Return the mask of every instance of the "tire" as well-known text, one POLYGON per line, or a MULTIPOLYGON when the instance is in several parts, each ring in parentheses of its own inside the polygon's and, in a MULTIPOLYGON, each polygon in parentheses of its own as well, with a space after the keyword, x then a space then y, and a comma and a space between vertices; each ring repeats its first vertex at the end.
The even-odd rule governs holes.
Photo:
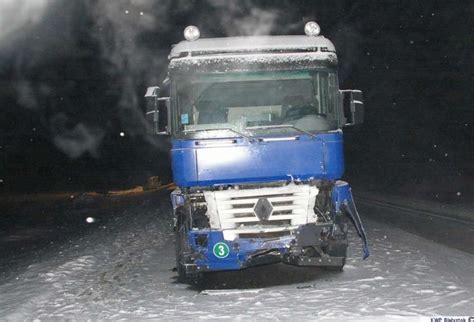
POLYGON ((329 243, 326 249, 327 254, 332 257, 343 257, 342 265, 332 266, 327 266, 326 269, 332 271, 343 271, 346 262, 347 254, 348 241, 347 228, 348 230, 347 223, 347 218, 342 216, 338 216, 336 220, 336 225, 337 233, 333 235, 334 240, 333 238, 329 243))
POLYGON ((330 243, 327 249, 327 254, 332 257, 342 257, 343 259, 342 264, 340 265, 334 266, 330 266, 324 267, 328 270, 335 271, 343 271, 343 267, 345 266, 347 255, 347 240, 337 240, 331 243, 330 243))
POLYGON ((175 248, 176 268, 178 276, 177 278, 179 282, 187 282, 187 277, 185 268, 183 264, 184 261, 183 254, 186 248, 185 246, 186 240, 187 229, 186 222, 186 218, 185 214, 181 211, 177 210, 176 216, 178 216, 177 221, 175 236, 175 248))
POLYGON ((183 258, 182 257, 182 248, 180 245, 182 241, 182 240, 179 233, 177 231, 176 234, 176 244, 175 248, 176 252, 176 268, 178 276, 177 278, 179 282, 185 282, 186 280, 186 272, 183 264, 182 263, 183 258))

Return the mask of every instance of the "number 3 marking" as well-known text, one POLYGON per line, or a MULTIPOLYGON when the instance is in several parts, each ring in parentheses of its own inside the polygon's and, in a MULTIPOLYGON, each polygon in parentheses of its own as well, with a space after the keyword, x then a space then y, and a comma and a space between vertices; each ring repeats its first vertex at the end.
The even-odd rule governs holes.
POLYGON ((228 256, 230 252, 228 245, 222 242, 219 242, 215 244, 213 248, 213 252, 215 256, 222 259, 228 257, 228 256))
POLYGON ((218 249, 219 256, 224 256, 225 254, 225 250, 224 246, 220 245, 219 244, 218 249))

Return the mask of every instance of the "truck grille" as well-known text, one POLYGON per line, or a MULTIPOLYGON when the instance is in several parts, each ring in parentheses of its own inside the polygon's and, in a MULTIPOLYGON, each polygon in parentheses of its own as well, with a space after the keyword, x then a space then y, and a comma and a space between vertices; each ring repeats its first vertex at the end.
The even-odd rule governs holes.
POLYGON ((283 187, 214 191, 204 192, 207 205, 211 228, 224 230, 225 239, 234 239, 240 236, 256 234, 264 236, 267 232, 269 236, 278 232, 291 231, 300 225, 317 221, 313 210, 315 197, 319 191, 315 186, 290 184, 283 187))

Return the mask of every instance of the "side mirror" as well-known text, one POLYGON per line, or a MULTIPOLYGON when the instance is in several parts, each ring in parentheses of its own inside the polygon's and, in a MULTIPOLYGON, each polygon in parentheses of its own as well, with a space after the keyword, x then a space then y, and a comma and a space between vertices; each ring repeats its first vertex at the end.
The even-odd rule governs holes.
POLYGON ((145 95, 146 103, 146 112, 145 117, 147 121, 147 129, 150 134, 163 135, 167 135, 170 133, 169 128, 169 105, 170 97, 159 97, 160 89, 157 85, 153 87, 148 87, 145 95), (160 118, 160 114, 168 115, 165 118, 161 117, 160 118))
POLYGON ((351 126, 364 123, 364 109, 363 96, 362 91, 358 90, 340 90, 341 95, 342 93, 342 98, 344 114, 346 118, 346 122, 344 126, 351 126))

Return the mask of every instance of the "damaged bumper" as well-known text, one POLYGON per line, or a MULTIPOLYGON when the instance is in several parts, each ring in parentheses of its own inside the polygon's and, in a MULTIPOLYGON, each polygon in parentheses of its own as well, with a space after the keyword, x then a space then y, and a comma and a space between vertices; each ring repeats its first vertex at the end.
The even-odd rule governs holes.
POLYGON ((331 225, 323 225, 309 224, 300 227, 294 231, 292 235, 269 239, 260 238, 236 239, 232 241, 225 240, 222 231, 210 230, 194 230, 188 233, 188 241, 192 250, 184 256, 185 261, 184 265, 188 274, 196 274, 201 272, 212 271, 237 270, 250 267, 281 262, 288 264, 300 266, 343 266, 345 257, 332 257, 314 250, 331 247, 347 247, 347 241, 334 241, 328 242, 318 238, 331 230, 331 225))
MULTIPOLYGON (((334 225, 335 219, 333 223, 312 223, 292 227, 291 234, 279 237, 267 238, 237 238, 233 240, 225 240, 223 230, 206 229, 188 231, 188 239, 189 251, 183 254, 183 264, 188 275, 209 271, 237 270, 253 266, 282 262, 288 264, 302 266, 342 267, 345 263, 347 244, 347 225, 334 225)), ((369 251, 366 233, 354 203, 350 187, 346 182, 337 181, 333 187, 331 195, 334 208, 334 216, 340 216, 345 215, 349 218, 362 241, 363 259, 369 257, 369 251)))

